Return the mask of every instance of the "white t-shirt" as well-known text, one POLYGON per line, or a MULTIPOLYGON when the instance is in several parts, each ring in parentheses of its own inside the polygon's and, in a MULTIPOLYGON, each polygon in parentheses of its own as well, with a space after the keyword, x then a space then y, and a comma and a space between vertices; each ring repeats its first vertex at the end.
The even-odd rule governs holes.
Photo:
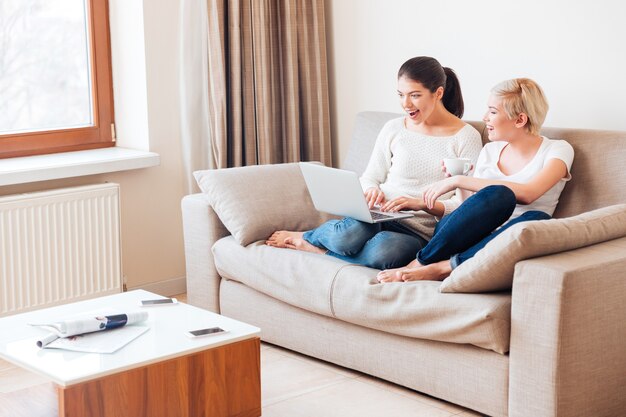
POLYGON ((552 215, 559 200, 560 195, 567 181, 571 179, 570 171, 574 156, 574 151, 571 145, 563 140, 553 140, 542 136, 543 140, 534 158, 520 171, 511 175, 506 175, 499 170, 498 163, 502 150, 508 143, 504 141, 490 142, 483 147, 477 161, 474 177, 480 178, 513 182, 522 184, 530 181, 545 165, 550 159, 560 159, 566 164, 568 173, 566 177, 562 179, 544 194, 532 203, 527 205, 517 205, 510 219, 515 218, 527 211, 536 210, 552 215))

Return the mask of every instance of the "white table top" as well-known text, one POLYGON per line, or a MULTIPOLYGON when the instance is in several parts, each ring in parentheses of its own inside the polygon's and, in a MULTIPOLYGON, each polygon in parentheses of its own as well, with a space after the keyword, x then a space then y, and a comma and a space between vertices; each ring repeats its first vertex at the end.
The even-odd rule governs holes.
POLYGON ((19 366, 44 376, 64 387, 122 371, 201 351, 210 348, 260 336, 259 328, 198 308, 182 303, 161 306, 139 307, 138 302, 143 299, 164 298, 155 294, 142 290, 128 292, 35 311, 6 317, 0 319, 0 357, 19 366), (121 313, 142 309, 149 312, 148 320, 138 325, 148 326, 149 330, 114 353, 109 354, 83 353, 57 349, 41 349, 36 346, 36 340, 50 332, 27 324, 32 323, 49 322, 104 309, 117 311, 121 313), (217 326, 229 331, 227 333, 197 338, 190 338, 185 335, 185 331, 217 326))

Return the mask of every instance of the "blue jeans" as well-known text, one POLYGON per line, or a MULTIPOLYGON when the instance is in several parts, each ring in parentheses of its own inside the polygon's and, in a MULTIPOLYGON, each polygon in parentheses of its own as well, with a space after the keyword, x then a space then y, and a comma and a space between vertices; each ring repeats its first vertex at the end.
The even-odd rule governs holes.
POLYGON ((472 257, 490 241, 512 225, 526 221, 551 219, 550 215, 540 211, 528 211, 518 217, 507 222, 516 207, 516 197, 512 190, 504 186, 488 186, 471 196, 459 207, 447 216, 443 217, 437 225, 433 237, 427 245, 418 252, 417 259, 422 266, 449 259, 453 269, 468 259, 472 257))
POLYGON ((328 250, 327 254, 346 261, 352 263, 379 269, 394 268, 404 266, 415 259, 415 253, 425 246, 427 241, 406 227, 396 221, 392 221, 374 224, 365 223, 351 218, 344 218, 340 220, 330 220, 315 229, 305 232, 302 239, 317 247, 328 250))

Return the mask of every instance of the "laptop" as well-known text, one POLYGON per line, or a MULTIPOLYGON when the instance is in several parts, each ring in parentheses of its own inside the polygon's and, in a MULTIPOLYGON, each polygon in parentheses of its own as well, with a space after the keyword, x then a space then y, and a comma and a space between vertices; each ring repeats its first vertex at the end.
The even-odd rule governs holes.
POLYGON ((377 210, 370 210, 365 197, 357 174, 350 171, 331 168, 318 164, 303 162, 299 162, 300 168, 303 175, 310 195, 316 210, 340 216, 353 218, 368 223, 377 223, 413 217, 412 213, 403 212, 397 213, 382 212, 377 210))

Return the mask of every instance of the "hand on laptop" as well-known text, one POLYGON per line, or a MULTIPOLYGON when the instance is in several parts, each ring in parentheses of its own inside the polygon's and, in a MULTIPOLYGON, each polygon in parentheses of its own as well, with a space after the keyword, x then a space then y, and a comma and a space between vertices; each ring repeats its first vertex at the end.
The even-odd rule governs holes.
POLYGON ((424 210, 426 206, 424 202, 421 198, 403 197, 399 197, 385 203, 380 210, 384 212, 384 211, 393 212, 397 212, 405 210, 410 210, 415 211, 424 210))
POLYGON ((382 206, 386 201, 384 193, 380 189, 376 187, 369 187, 365 192, 365 196, 368 207, 370 210, 376 206, 382 206))

